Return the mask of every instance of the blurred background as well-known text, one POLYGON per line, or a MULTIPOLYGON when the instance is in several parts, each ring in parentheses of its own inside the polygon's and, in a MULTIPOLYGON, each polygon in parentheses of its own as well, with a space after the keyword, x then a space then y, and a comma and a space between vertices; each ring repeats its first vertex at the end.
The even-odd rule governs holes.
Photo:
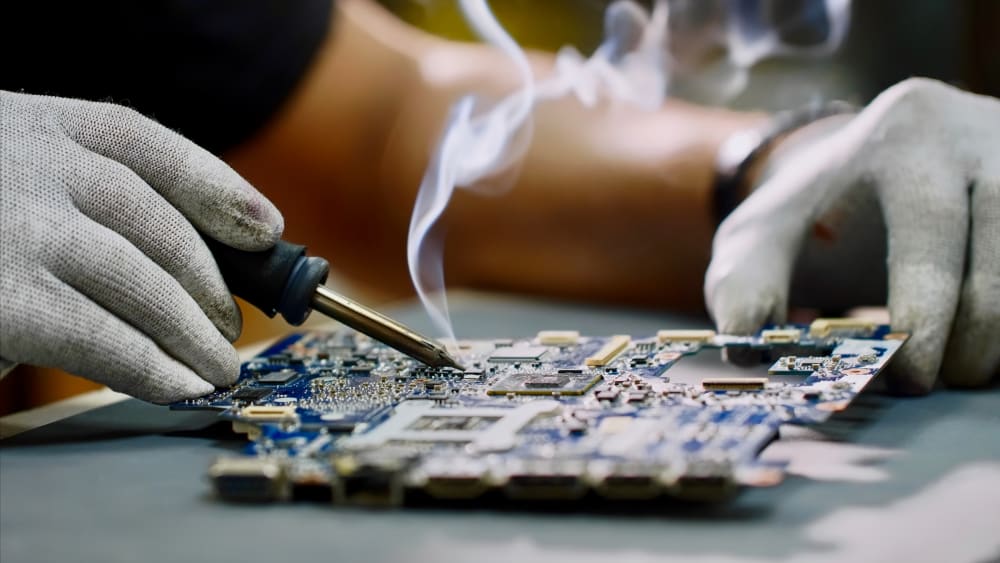
MULTIPOLYGON (((741 94, 726 100, 713 95, 713 82, 705 78, 711 71, 685 73, 672 82, 673 95, 706 104, 725 104, 736 108, 773 110, 795 107, 819 95, 863 103, 893 83, 913 75, 934 77, 980 93, 1000 96, 1000 0, 884 0, 874 1, 856 0, 851 5, 851 25, 844 44, 834 56, 822 59, 771 59, 754 67, 741 94)), ((567 44, 588 55, 601 42, 604 10, 611 0, 493 0, 489 1, 502 25, 525 47, 553 51, 567 44)), ((97 384, 57 370, 21 366, 0 382, 0 416, 100 388, 97 384)), ((379 0, 383 5, 411 24, 449 39, 475 41, 454 0, 379 0)), ((281 321, 269 318, 241 302, 244 318, 244 332, 235 345, 240 346, 274 338, 293 329, 281 321)), ((683 20, 691 32, 707 25, 711 15, 704 6, 727 4, 728 0, 670 0, 686 11, 683 20)), ((794 15, 807 11, 811 0, 731 0, 736 3, 794 15)), ((388 305, 387 297, 336 279, 330 284, 349 296, 376 307, 388 305)), ((816 28, 791 27, 782 32, 782 40, 806 46, 815 39, 816 28)), ((714 52, 703 61, 705 69, 712 69, 714 52)), ((649 7, 650 1, 638 2, 649 7)))

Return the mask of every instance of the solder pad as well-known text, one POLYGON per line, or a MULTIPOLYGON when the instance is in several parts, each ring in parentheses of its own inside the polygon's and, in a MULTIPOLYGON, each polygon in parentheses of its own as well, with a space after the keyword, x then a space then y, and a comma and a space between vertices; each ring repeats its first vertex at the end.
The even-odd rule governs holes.
POLYGON ((253 440, 243 456, 221 458, 208 470, 218 496, 225 500, 281 500, 302 497, 302 491, 322 491, 337 504, 398 505, 412 502, 505 501, 615 501, 649 503, 671 497, 705 501, 723 500, 743 486, 770 486, 781 480, 782 468, 760 462, 757 454, 776 437, 780 423, 815 424, 845 408, 902 346, 907 336, 870 323, 838 319, 817 321, 813 326, 771 326, 754 337, 733 336, 702 330, 669 330, 647 337, 586 337, 571 331, 546 331, 533 338, 459 342, 457 355, 466 370, 426 367, 366 337, 348 331, 293 334, 243 366, 236 386, 172 406, 176 409, 215 409, 253 440), (758 359, 766 377, 707 377, 695 382, 670 379, 676 368, 698 354, 719 354, 720 350, 758 359))

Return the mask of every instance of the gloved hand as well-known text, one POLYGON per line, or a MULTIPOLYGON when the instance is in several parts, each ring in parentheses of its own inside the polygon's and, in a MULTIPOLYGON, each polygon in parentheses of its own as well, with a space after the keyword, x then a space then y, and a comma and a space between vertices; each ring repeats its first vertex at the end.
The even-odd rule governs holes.
POLYGON ((61 368, 146 400, 162 403, 202 395, 219 386, 231 385, 238 375, 239 359, 230 343, 242 328, 240 313, 197 229, 227 245, 246 250, 264 250, 276 242, 284 226, 278 209, 224 163, 181 136, 127 108, 110 104, 0 92, 0 364, 24 363, 61 368))
POLYGON ((722 224, 715 235, 712 260, 706 274, 705 293, 707 304, 721 331, 740 333, 754 331, 767 321, 783 322, 790 296, 796 305, 828 308, 876 304, 888 285, 888 303, 893 329, 911 333, 911 338, 891 366, 888 383, 899 393, 920 394, 930 391, 939 375, 946 384, 975 387, 986 384, 997 374, 1000 363, 1000 100, 970 94, 932 80, 909 79, 886 90, 857 116, 840 123, 831 117, 824 133, 796 143, 794 136, 777 149, 758 188, 722 224))

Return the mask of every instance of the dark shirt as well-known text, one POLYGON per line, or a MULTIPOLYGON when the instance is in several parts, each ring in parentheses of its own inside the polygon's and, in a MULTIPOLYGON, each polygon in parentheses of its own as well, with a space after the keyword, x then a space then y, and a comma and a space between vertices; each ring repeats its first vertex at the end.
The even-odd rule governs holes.
POLYGON ((217 154, 236 145, 261 128, 287 98, 308 67, 330 27, 331 0, 172 0, 58 1, 26 0, 7 2, 0 17, 0 89, 113 102, 130 106, 183 134, 217 154))

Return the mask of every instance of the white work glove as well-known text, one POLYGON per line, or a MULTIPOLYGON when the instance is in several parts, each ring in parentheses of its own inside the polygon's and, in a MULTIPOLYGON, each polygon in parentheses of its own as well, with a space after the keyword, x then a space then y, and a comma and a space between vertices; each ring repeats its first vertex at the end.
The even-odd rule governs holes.
POLYGON ((236 381, 240 360, 230 343, 242 328, 240 313, 197 229, 227 245, 246 250, 264 250, 278 240, 284 223, 276 208, 222 161, 181 136, 127 108, 110 104, 0 92, 0 333, 0 368, 22 363, 61 368, 145 400, 161 403, 199 396, 236 381))
POLYGON ((892 329, 912 334, 888 372, 890 386, 899 393, 922 394, 931 390, 939 376, 948 385, 977 386, 988 384, 1000 366, 1000 100, 974 95, 928 79, 909 79, 886 90, 855 118, 814 124, 826 132, 803 141, 792 137, 774 153, 763 182, 722 224, 715 235, 712 260, 705 277, 706 302, 721 332, 747 333, 767 322, 784 322, 790 297, 793 305, 831 308, 873 304, 887 292, 892 329))

